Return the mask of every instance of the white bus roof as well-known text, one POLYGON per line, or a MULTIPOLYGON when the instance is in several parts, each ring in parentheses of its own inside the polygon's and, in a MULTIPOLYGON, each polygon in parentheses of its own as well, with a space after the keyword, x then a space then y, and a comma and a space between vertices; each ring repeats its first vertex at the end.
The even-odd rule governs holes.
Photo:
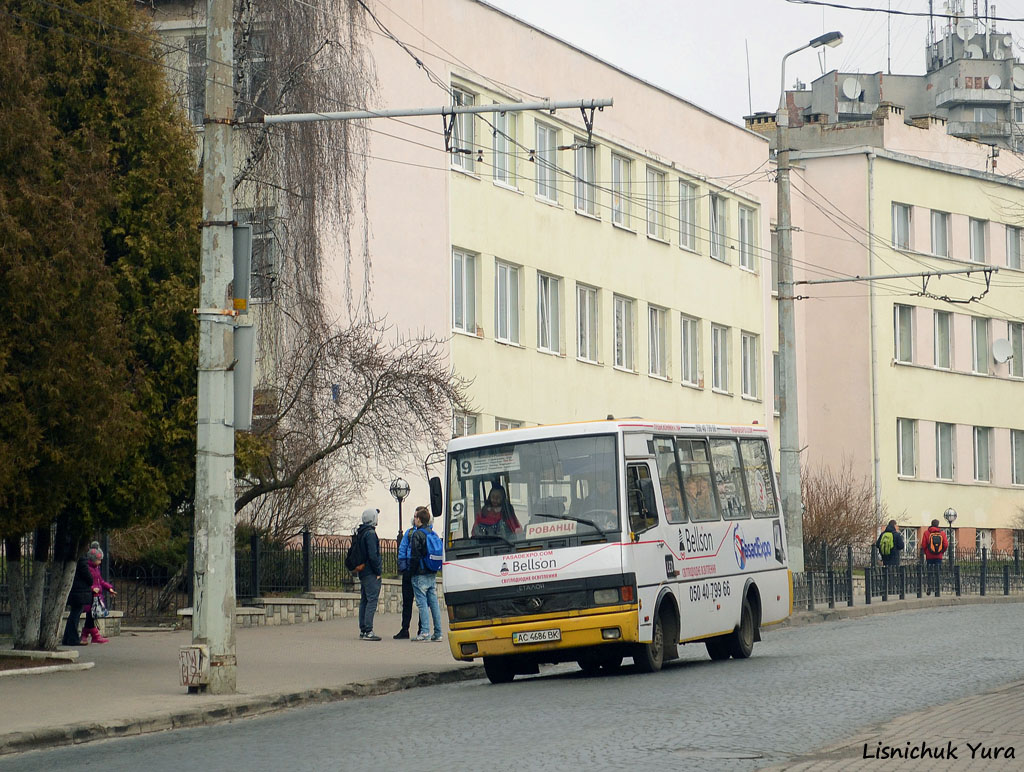
POLYGON ((768 436, 767 426, 744 424, 687 423, 654 421, 635 418, 624 419, 543 425, 471 435, 452 439, 448 445, 448 453, 476 447, 560 437, 640 431, 675 434, 706 434, 768 436))

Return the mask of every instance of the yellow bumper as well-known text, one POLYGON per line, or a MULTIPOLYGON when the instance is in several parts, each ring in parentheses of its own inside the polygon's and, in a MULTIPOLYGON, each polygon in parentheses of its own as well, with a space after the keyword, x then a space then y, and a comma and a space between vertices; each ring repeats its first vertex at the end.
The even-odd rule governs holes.
POLYGON ((458 660, 471 660, 478 657, 533 653, 563 649, 587 647, 613 643, 634 642, 638 641, 638 611, 634 608, 627 611, 525 621, 514 621, 501 624, 463 629, 454 629, 449 632, 448 638, 453 657, 458 660), (561 640, 542 643, 513 644, 513 635, 518 632, 547 630, 558 629, 561 634, 561 640), (621 636, 610 640, 603 637, 602 630, 618 628, 621 636), (463 653, 463 644, 475 644, 477 650, 467 654, 463 653))

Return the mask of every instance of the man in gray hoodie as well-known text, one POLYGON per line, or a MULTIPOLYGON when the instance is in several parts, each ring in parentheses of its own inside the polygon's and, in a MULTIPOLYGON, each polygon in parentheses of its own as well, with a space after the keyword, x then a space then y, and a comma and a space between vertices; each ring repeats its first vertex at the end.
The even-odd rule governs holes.
POLYGON ((362 523, 353 539, 361 539, 366 557, 364 567, 359 571, 360 587, 359 623, 361 640, 380 641, 381 637, 374 632, 373 623, 382 582, 382 564, 379 546, 379 540, 375 530, 378 519, 379 510, 371 507, 364 510, 362 514, 362 523))

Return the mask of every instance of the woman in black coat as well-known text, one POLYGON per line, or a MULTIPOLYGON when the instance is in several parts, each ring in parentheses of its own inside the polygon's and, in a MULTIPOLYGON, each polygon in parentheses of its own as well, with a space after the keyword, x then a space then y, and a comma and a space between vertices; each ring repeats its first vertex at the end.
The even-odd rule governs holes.
MULTIPOLYGON (((77 561, 75 574, 68 601, 69 607, 69 614, 62 640, 62 645, 69 646, 86 645, 79 637, 78 624, 83 609, 91 607, 93 595, 93 583, 86 556, 77 561)), ((87 624, 87 628, 92 626, 87 624)))

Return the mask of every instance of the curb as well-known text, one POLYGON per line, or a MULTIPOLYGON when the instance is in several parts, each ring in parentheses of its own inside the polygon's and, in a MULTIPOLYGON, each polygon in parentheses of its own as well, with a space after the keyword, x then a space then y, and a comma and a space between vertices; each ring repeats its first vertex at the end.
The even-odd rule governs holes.
POLYGON ((60 672, 84 670, 91 669, 96 664, 93 662, 71 664, 53 665, 7 670, 0 671, 0 678, 43 674, 55 672, 60 672))
POLYGON ((787 619, 780 623, 777 627, 794 627, 818 623, 860 618, 877 614, 892 613, 939 607, 948 607, 966 605, 1016 603, 1024 602, 1024 596, 1016 595, 1005 595, 984 596, 972 595, 970 596, 954 596, 935 598, 910 598, 902 600, 876 601, 869 605, 839 606, 833 609, 828 608, 812 611, 796 611, 787 619))
POLYGON ((417 687, 460 682, 484 677, 483 665, 476 665, 379 679, 340 686, 263 695, 237 703, 215 703, 194 709, 151 718, 118 720, 104 723, 82 723, 31 731, 0 735, 0 756, 30 751, 177 729, 209 726, 233 720, 264 715, 299 706, 333 702, 362 697, 383 695, 417 687))

